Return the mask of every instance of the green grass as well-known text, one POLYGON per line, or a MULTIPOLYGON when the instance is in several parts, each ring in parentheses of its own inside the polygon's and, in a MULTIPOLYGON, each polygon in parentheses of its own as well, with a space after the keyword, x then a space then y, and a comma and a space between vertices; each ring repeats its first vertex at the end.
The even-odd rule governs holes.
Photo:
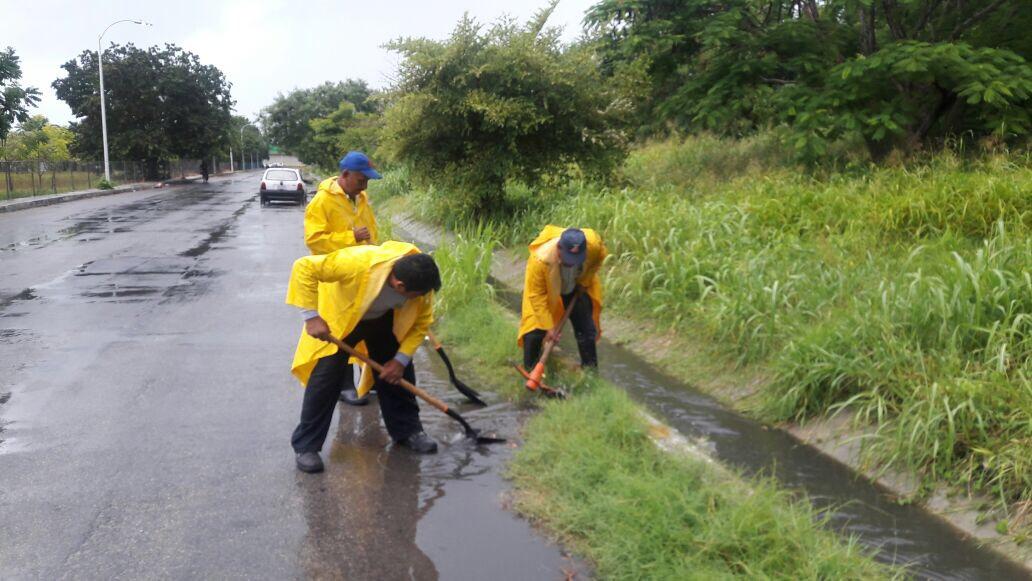
MULTIPOLYGON (((877 426, 876 434, 865 441, 865 454, 876 463, 914 468, 932 484, 943 481, 987 491, 1009 504, 1032 501, 1032 236, 1032 156, 1025 152, 970 159, 948 152, 904 165, 877 168, 853 165, 842 171, 812 175, 788 166, 768 140, 734 142, 707 137, 649 145, 632 153, 621 180, 602 186, 572 180, 537 192, 516 183, 509 185, 505 206, 489 218, 496 239, 508 246, 523 247, 545 223, 599 228, 611 255, 604 277, 610 311, 715 345, 737 366, 761 368, 773 378, 747 406, 760 417, 774 421, 797 420, 849 408, 860 421, 877 426)), ((415 191, 406 199, 415 216, 460 229, 483 219, 458 212, 445 191, 415 191)))
MULTIPOLYGON (((894 572, 875 564, 856 545, 820 528, 821 522, 807 503, 778 490, 770 481, 747 480, 701 459, 660 452, 648 437, 648 428, 636 405, 617 389, 597 379, 567 376, 561 382, 575 389, 570 400, 547 403, 525 428, 525 444, 517 453, 509 472, 517 487, 517 507, 539 521, 595 564, 599 577, 617 579, 705 579, 737 577, 796 579, 862 579, 887 577, 894 572)), ((482 385, 490 385, 511 399, 525 399, 527 393, 518 377, 508 367, 508 360, 517 354, 515 318, 498 305, 487 282, 493 245, 491 230, 481 229, 469 232, 434 253, 444 280, 436 307, 441 333, 452 353, 467 368, 482 369, 482 385)))

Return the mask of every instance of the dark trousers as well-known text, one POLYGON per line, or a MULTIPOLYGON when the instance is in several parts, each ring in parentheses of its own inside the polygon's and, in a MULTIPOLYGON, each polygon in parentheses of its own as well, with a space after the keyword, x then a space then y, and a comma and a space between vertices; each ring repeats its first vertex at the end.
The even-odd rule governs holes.
MULTIPOLYGON (((569 318, 574 330, 582 367, 598 367, 596 347, 597 331, 592 315, 593 306, 590 297, 586 294, 582 294, 575 304, 569 318)), ((530 370, 535 366, 539 358, 546 333, 546 330, 536 329, 524 335, 523 340, 525 369, 530 370)), ((560 296, 565 309, 568 306, 575 293, 560 296)))
MULTIPOLYGON (((292 435, 292 445, 296 453, 320 451, 326 438, 344 381, 344 375, 352 372, 345 353, 339 351, 333 355, 319 359, 306 385, 300 420, 292 435)), ((375 386, 383 420, 392 439, 398 441, 422 430, 416 397, 401 387, 377 379, 375 386)), ((400 346, 393 333, 393 310, 378 319, 359 322, 355 329, 344 339, 345 343, 353 346, 365 340, 371 359, 383 365, 392 359, 400 346)), ((410 363, 404 371, 404 379, 415 383, 414 366, 410 363)))

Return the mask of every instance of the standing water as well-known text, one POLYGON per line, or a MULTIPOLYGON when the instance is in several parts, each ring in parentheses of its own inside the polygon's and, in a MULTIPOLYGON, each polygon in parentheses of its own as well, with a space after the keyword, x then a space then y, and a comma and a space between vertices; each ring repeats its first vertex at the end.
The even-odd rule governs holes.
MULTIPOLYGON (((816 507, 827 514, 832 528, 844 535, 853 537, 872 550, 879 561, 904 566, 911 575, 924 579, 1032 579, 1028 571, 990 550, 980 547, 969 537, 940 519, 916 506, 899 504, 887 490, 813 447, 803 443, 784 431, 770 428, 726 408, 714 399, 675 379, 658 372, 650 364, 628 350, 604 340, 599 345, 600 372, 603 378, 627 391, 633 398, 683 434, 703 438, 709 443, 714 458, 749 475, 772 475, 786 489, 803 491, 816 507)), ((517 312, 522 298, 499 281, 491 280, 502 302, 517 312)), ((413 236, 411 225, 399 226, 396 222, 395 233, 417 242, 425 248, 433 248, 433 242, 424 232, 413 236)))

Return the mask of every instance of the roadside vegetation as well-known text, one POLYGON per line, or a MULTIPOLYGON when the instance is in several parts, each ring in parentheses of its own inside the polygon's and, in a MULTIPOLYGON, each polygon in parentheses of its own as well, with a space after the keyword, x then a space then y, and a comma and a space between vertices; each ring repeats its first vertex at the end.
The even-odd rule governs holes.
POLYGON ((844 412, 854 419, 868 466, 910 469, 923 477, 926 490, 944 483, 989 494, 1009 516, 1004 530, 1032 514, 1032 190, 1032 95, 1031 36, 1014 33, 1032 22, 1032 4, 1018 0, 881 2, 600 0, 586 12, 584 39, 567 45, 547 23, 554 1, 523 25, 506 18, 486 27, 465 17, 446 39, 400 39, 388 45, 401 58, 395 84, 376 98, 379 125, 330 108, 308 127, 337 137, 337 149, 364 142, 392 166, 391 182, 382 189, 404 194, 406 207, 419 218, 456 229, 486 228, 501 246, 519 250, 547 223, 593 227, 601 232, 611 254, 605 277, 608 311, 633 324, 715 352, 724 372, 760 378, 726 400, 768 422, 792 422, 844 412), (372 126, 380 127, 375 140, 364 140, 372 126))
MULTIPOLYGON (((509 246, 522 247, 546 222, 600 228, 612 257, 607 264, 606 293, 614 312, 679 335, 716 344, 731 366, 762 368, 771 380, 741 406, 770 421, 791 421, 848 409, 862 426, 876 427, 863 448, 872 464, 917 469, 930 485, 940 481, 989 492, 1019 510, 1032 499, 1032 249, 1032 165, 1027 154, 988 155, 969 160, 948 152, 896 167, 864 168, 819 174, 798 171, 758 141, 744 143, 706 137, 656 143, 632 152, 623 170, 623 187, 571 181, 551 191, 534 191, 513 182, 506 190, 507 209, 490 222, 492 233, 509 246)), ((413 214, 456 229, 474 222, 466 215, 443 211, 445 192, 423 191, 407 198, 413 214)))
MULTIPOLYGON (((575 395, 567 401, 531 400, 544 408, 527 423, 523 444, 509 470, 516 485, 516 508, 547 527, 558 538, 591 560, 600 577, 618 579, 706 579, 740 576, 793 579, 856 578, 885 578, 897 573, 874 563, 859 546, 821 528, 822 521, 804 499, 793 498, 767 481, 746 479, 698 457, 664 452, 655 447, 640 409, 619 389, 600 380, 571 372, 562 378, 565 385, 574 385, 575 395)), ((516 339, 516 319, 494 300, 494 292, 487 281, 492 255, 491 232, 482 230, 468 233, 434 251, 444 283, 437 308, 438 326, 448 345, 481 372, 480 380, 510 400, 526 400, 528 393, 509 365, 516 339)))

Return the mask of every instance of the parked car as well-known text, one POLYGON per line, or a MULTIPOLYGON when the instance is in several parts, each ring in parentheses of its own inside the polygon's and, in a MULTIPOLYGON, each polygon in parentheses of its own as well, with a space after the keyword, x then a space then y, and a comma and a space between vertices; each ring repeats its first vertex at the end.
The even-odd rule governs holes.
POLYGON ((306 187, 299 169, 277 167, 266 169, 261 180, 260 191, 260 202, 263 207, 273 201, 286 201, 295 202, 300 205, 304 205, 307 200, 306 187))

